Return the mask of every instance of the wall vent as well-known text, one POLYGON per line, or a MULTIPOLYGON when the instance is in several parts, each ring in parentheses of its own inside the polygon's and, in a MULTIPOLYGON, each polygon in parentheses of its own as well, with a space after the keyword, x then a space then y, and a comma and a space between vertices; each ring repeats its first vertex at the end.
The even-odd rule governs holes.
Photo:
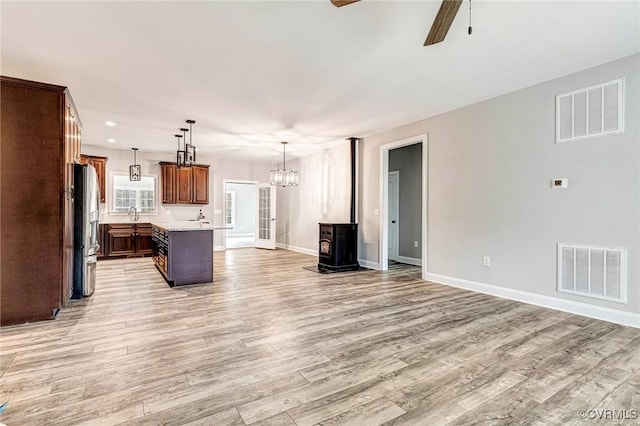
POLYGON ((556 143, 623 132, 624 128, 624 79, 622 78, 556 96, 556 143))
POLYGON ((558 244, 557 274, 558 292, 574 294, 622 303, 626 303, 627 295, 627 250, 623 248, 588 246, 582 246, 570 244, 558 244))

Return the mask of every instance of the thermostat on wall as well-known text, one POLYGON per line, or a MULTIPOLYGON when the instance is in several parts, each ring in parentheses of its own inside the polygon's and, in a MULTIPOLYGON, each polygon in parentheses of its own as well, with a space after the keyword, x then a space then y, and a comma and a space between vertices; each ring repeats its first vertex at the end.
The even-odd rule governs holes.
POLYGON ((551 184, 552 188, 557 189, 563 189, 568 188, 568 179, 566 178, 559 178, 557 179, 552 179, 551 184))

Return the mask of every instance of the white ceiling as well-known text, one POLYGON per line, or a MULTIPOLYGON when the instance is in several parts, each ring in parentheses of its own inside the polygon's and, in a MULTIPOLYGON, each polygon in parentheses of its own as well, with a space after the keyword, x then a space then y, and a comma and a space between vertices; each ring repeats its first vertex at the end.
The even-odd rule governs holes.
POLYGON ((195 120, 193 144, 219 158, 272 161, 281 158, 280 140, 288 140, 291 157, 305 155, 321 147, 343 143, 344 137, 368 135, 636 53, 640 51, 639 2, 472 1, 473 36, 467 35, 469 1, 464 2, 444 43, 428 47, 422 46, 441 1, 364 1, 337 9, 328 0, 304 1, 152 2, 1 2, 1 74, 69 86, 83 123, 83 144, 167 152, 175 150, 175 133, 187 117, 195 120), (103 125, 106 120, 117 122, 116 128, 103 125))

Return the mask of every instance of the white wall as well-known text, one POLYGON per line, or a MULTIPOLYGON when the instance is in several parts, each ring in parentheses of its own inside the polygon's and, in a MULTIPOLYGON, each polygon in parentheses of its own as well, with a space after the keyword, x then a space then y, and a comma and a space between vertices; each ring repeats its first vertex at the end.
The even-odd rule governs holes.
POLYGON ((317 252, 318 246, 318 223, 325 222, 348 223, 350 219, 351 178, 350 173, 350 147, 346 140, 343 145, 324 150, 318 153, 288 162, 286 167, 300 171, 300 182, 298 187, 277 188, 277 243, 287 246, 305 249, 310 252, 317 252))
POLYGON ((428 133, 428 271, 433 274, 635 313, 640 312, 640 208, 639 55, 630 57, 394 129, 366 138, 363 145, 361 212, 361 258, 378 263, 379 218, 372 213, 379 205, 379 167, 380 145, 428 133), (595 300, 556 292, 556 246, 558 242, 624 247, 628 248, 629 264, 629 302, 625 304, 595 300), (625 133, 560 144, 554 144, 555 95, 614 79, 625 76, 626 124, 625 133), (550 179, 568 177, 568 190, 551 190, 550 179), (482 256, 491 256, 491 267, 483 267, 482 256))
MULTIPOLYGON (((209 205, 159 205, 159 212, 155 214, 140 214, 140 222, 157 222, 196 219, 198 213, 201 208, 206 218, 213 221, 214 225, 219 226, 223 225, 224 190, 223 185, 223 179, 268 181, 270 166, 266 163, 253 163, 224 160, 211 155, 198 155, 198 164, 209 164, 209 205)), ((81 150, 83 154, 104 156, 108 157, 106 169, 107 185, 111 185, 109 178, 110 172, 119 172, 128 175, 128 168, 133 160, 133 154, 131 150, 110 149, 87 145, 83 145, 81 150)), ((141 166, 143 174, 152 174, 158 176, 158 184, 160 177, 160 161, 173 161, 171 153, 159 153, 138 151, 137 156, 138 162, 141 166)), ((101 223, 109 223, 128 222, 132 219, 125 214, 109 214, 104 203, 101 207, 101 223)), ((219 247, 223 246, 223 238, 222 231, 214 231, 214 246, 219 247)))

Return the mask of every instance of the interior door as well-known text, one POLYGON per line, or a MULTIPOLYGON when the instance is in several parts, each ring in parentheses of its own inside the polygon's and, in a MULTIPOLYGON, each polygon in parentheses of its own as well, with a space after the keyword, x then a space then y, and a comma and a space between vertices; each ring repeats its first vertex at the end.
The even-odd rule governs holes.
POLYGON ((399 171, 390 171, 388 175, 388 255, 388 260, 398 261, 399 229, 399 171))
POLYGON ((268 183, 261 183, 257 185, 256 198, 256 232, 255 245, 257 248, 276 249, 276 220, 275 216, 276 208, 276 187, 272 186, 268 183))

